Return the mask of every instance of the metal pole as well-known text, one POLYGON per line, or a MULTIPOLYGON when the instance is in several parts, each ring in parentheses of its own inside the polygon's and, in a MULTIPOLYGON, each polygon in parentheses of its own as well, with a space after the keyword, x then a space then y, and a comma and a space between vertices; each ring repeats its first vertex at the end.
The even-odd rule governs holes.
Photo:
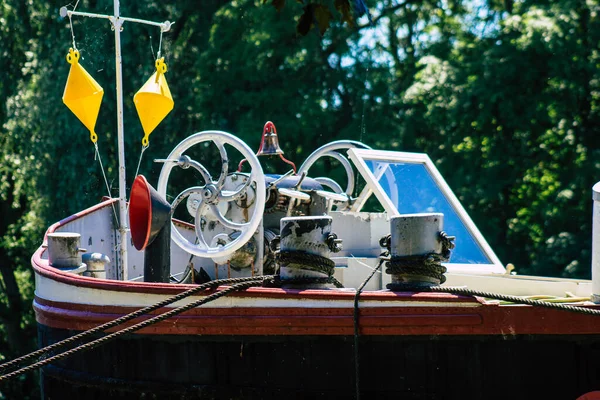
MULTIPOLYGON (((67 10, 66 6, 60 9, 60 15, 63 17, 70 16, 78 16, 111 20, 111 23, 115 18, 115 16, 100 14, 67 10)), ((124 21, 143 24, 153 26, 160 27, 162 32, 168 32, 173 24, 169 21, 161 22, 157 22, 151 21, 135 18, 131 18, 119 16, 119 20, 124 21)))
POLYGON ((593 186, 592 193, 593 204, 592 251, 592 263, 591 267, 592 271, 592 301, 596 303, 600 303, 600 181, 593 186))
POLYGON ((122 68, 121 52, 120 33, 123 21, 119 19, 119 0, 114 0, 114 18, 113 23, 115 35, 115 56, 116 78, 117 123, 119 164, 119 213, 120 225, 119 230, 120 234, 119 267, 121 274, 120 278, 125 282, 128 278, 127 247, 127 235, 128 231, 126 197, 126 176, 125 157, 124 134, 123 107, 122 68))
POLYGON ((255 235, 256 239, 257 246, 257 256, 253 266, 251 267, 253 268, 258 265, 257 271, 256 271, 258 275, 263 275, 264 258, 264 226, 262 218, 258 228, 257 234, 255 235))

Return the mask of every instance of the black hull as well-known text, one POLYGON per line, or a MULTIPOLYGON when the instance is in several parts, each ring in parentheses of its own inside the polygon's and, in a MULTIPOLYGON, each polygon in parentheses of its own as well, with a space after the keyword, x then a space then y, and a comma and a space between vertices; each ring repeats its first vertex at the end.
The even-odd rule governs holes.
MULTIPOLYGON (((225 336, 131 335, 45 367, 41 376, 43 399, 178 399, 350 399, 355 397, 355 366, 353 346, 354 338, 346 336, 225 336)), ((363 336, 360 340, 360 382, 362 398, 372 399, 575 399, 585 393, 600 389, 600 335, 579 335, 565 336, 540 335, 522 336, 363 336)), ((77 333, 38 325, 40 345, 45 346, 77 333)))

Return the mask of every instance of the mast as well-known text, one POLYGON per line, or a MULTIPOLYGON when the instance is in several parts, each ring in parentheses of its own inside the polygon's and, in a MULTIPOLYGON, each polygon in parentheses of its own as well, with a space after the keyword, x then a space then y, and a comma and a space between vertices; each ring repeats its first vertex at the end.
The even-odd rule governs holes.
POLYGON ((109 15, 80 12, 69 10, 65 7, 60 8, 60 15, 63 17, 81 16, 95 18, 108 19, 111 23, 115 33, 115 55, 117 115, 117 130, 119 174, 119 233, 118 238, 119 244, 118 279, 128 280, 127 249, 127 234, 129 230, 127 219, 126 167, 125 162, 124 128, 123 107, 122 68, 120 35, 124 22, 128 22, 139 23, 159 27, 162 32, 169 32, 171 25, 170 21, 160 22, 154 22, 140 19, 124 17, 120 16, 120 5, 119 0, 113 0, 114 7, 114 11, 113 15, 109 15))
POLYGON ((120 278, 125 282, 128 278, 127 247, 127 232, 128 230, 126 196, 126 177, 125 156, 124 133, 123 104, 122 73, 121 47, 120 36, 121 29, 123 22, 119 17, 119 0, 114 0, 114 15, 113 24, 115 35, 115 67, 117 114, 117 133, 119 165, 119 218, 120 222, 119 231, 119 245, 119 262, 120 278))

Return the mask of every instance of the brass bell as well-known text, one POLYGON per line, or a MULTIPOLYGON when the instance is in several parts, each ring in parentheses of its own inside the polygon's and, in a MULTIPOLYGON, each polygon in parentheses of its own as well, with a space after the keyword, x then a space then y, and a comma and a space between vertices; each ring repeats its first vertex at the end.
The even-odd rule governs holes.
POLYGON ((284 154, 279 145, 278 137, 275 125, 269 120, 264 126, 262 136, 261 143, 258 151, 256 155, 259 156, 268 156, 284 154))
MULTIPOLYGON (((293 168, 294 173, 296 173, 296 166, 292 161, 288 160, 283 156, 284 152, 281 150, 275 125, 270 121, 265 123, 263 130, 260 146, 256 156, 279 156, 282 160, 293 168)), ((238 172, 240 172, 244 163, 246 162, 246 159, 242 159, 238 166, 238 172)))

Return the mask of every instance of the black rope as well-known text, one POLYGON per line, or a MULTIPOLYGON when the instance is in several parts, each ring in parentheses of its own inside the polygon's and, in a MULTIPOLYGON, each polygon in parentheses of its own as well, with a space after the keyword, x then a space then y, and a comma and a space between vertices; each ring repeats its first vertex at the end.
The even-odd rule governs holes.
MULTIPOLYGON (((442 245, 442 249, 440 254, 434 252, 422 255, 417 255, 403 256, 393 255, 390 260, 386 263, 386 273, 393 275, 400 275, 426 278, 430 278, 433 284, 442 284, 447 280, 444 275, 447 270, 441 263, 449 261, 452 249, 455 247, 455 236, 450 236, 444 231, 438 232, 438 238, 442 245)), ((410 287, 410 282, 400 282, 388 284, 387 288, 391 290, 404 290, 410 287)), ((391 245, 391 234, 380 239, 380 246, 390 249, 391 245)))
POLYGON ((331 276, 329 277, 330 283, 331 283, 337 288, 344 288, 344 285, 338 280, 333 276, 331 276))
MULTIPOLYGON (((156 310, 167 305, 183 299, 204 290, 217 286, 227 284, 259 284, 272 277, 270 276, 262 276, 264 277, 241 278, 236 278, 217 280, 203 284, 171 297, 153 305, 135 311, 129 314, 81 333, 28 354, 0 365, 0 371, 12 368, 24 362, 40 356, 46 355, 47 353, 88 337, 94 334, 99 333, 156 310)), ((19 370, 14 373, 0 376, 0 381, 11 378, 48 363, 48 361, 34 368, 29 368, 37 363, 19 370)), ((174 311, 179 311, 171 315, 175 315, 187 310, 181 307, 143 322, 151 321, 158 322, 170 316, 162 317, 174 311), (164 317, 160 319, 156 318, 164 317)), ((197 301, 198 305, 203 304, 214 299, 206 301, 212 295, 197 301)), ((42 360, 44 361, 63 358, 54 358, 66 353, 62 353, 57 356, 42 360)), ((110 336, 124 331, 118 331, 108 336, 110 336)), ((80 346, 68 351, 77 350, 80 346)), ((145 325, 133 330, 141 329, 145 325)), ((223 293, 215 298, 222 297, 223 293)))
POLYGON ((286 279, 281 279, 280 274, 273 277, 275 278, 265 281, 265 286, 270 287, 280 287, 284 284, 293 284, 297 285, 308 284, 332 284, 338 288, 344 288, 344 285, 340 282, 333 276, 320 278, 307 277, 303 277, 286 279))
POLYGON ((443 292, 468 296, 475 296, 500 300, 515 303, 548 308, 585 314, 588 315, 600 315, 600 309, 595 309, 558 303, 549 302, 541 300, 536 300, 524 298, 516 296, 500 294, 469 289, 465 287, 446 287, 435 286, 431 287, 424 287, 416 288, 415 290, 423 292, 443 292))
POLYGON ((360 399, 360 380, 359 357, 359 307, 358 309, 359 299, 360 295, 364 288, 373 276, 378 272, 382 265, 385 260, 383 257, 387 256, 387 252, 381 254, 381 258, 377 266, 369 275, 363 282, 356 292, 354 299, 354 312, 353 316, 354 326, 354 350, 355 372, 355 398, 358 400, 360 399))
POLYGON ((280 251, 278 255, 278 263, 285 265, 297 265, 301 267, 301 269, 314 271, 323 273, 330 277, 334 274, 335 266, 335 262, 328 258, 321 256, 300 251, 280 251))
POLYGON ((426 255, 406 256, 393 256, 390 260, 386 262, 386 273, 394 275, 414 275, 431 278, 437 281, 436 283, 441 284, 447 280, 444 274, 447 270, 440 262, 445 261, 448 259, 437 253, 431 253, 426 255))

